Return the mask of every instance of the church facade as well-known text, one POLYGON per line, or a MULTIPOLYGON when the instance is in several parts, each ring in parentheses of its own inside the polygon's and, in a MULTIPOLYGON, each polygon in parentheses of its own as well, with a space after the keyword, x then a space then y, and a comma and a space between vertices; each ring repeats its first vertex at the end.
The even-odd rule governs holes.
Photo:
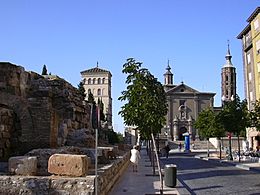
POLYGON ((214 99, 215 93, 205 92, 201 92, 197 90, 190 87, 182 82, 179 84, 173 84, 173 75, 170 67, 168 63, 166 74, 165 72, 164 77, 164 86, 166 93, 168 108, 166 119, 166 126, 165 130, 168 132, 165 132, 172 141, 184 140, 183 133, 189 133, 192 140, 198 139, 199 137, 198 131, 193 127, 194 122, 197 118, 200 112, 204 109, 208 107, 213 107, 214 103, 214 99))
MULTIPOLYGON (((172 141, 184 140, 183 134, 189 134, 192 140, 196 140, 199 139, 199 134, 198 130, 194 128, 194 123, 197 119, 200 112, 207 108, 212 108, 216 112, 220 111, 223 107, 214 107, 214 97, 217 93, 207 92, 202 92, 195 89, 182 82, 179 84, 174 84, 173 80, 173 76, 169 62, 164 75, 164 86, 167 98, 168 110, 166 118, 166 125, 162 133, 167 135, 172 141)), ((226 56, 225 55, 226 63, 222 66, 221 73, 221 85, 222 105, 228 101, 233 101, 236 95, 236 69, 233 65, 231 61, 232 55, 231 57, 229 45, 228 43, 228 48, 226 56)))

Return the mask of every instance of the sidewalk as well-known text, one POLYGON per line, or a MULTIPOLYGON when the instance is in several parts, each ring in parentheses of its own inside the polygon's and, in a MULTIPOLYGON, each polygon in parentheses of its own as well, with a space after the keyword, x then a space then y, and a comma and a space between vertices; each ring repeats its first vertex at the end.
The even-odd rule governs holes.
MULTIPOLYGON (((143 147, 140 152, 141 154, 141 158, 140 163, 138 168, 138 172, 132 172, 132 168, 131 164, 130 164, 125 172, 119 180, 114 186, 114 187, 109 194, 110 195, 145 195, 160 194, 160 179, 158 174, 158 170, 156 167, 156 176, 153 176, 153 170, 151 166, 151 162, 149 161, 149 157, 147 156, 146 151, 143 147)), ((176 188, 171 188, 164 185, 163 186, 163 194, 170 194, 172 195, 179 194, 176 188)), ((177 187, 179 184, 177 180, 177 182, 177 187)))
POLYGON ((215 157, 208 157, 205 155, 196 155, 195 158, 198 158, 204 160, 211 161, 209 160, 216 161, 217 161, 221 163, 225 163, 236 167, 241 169, 253 171, 258 172, 260 173, 260 162, 252 162, 249 160, 246 161, 241 159, 240 163, 237 158, 232 161, 224 159, 220 160, 219 158, 215 157))

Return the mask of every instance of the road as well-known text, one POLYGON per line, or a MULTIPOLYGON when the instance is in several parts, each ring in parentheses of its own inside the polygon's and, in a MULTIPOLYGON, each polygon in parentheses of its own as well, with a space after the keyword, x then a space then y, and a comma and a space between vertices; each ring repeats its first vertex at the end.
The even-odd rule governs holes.
POLYGON ((230 165, 223 163, 210 161, 206 161, 201 159, 194 158, 194 154, 174 153, 167 159, 160 159, 163 164, 177 164, 177 190, 182 194, 196 194, 200 195, 211 194, 211 195, 216 194, 227 195, 225 194, 253 195, 260 194, 260 173, 240 169, 230 165))

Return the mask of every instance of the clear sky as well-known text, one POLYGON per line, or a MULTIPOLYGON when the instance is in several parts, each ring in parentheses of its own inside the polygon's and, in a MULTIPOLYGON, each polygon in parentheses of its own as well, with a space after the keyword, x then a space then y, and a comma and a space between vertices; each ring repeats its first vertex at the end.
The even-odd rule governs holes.
POLYGON ((123 120, 118 116, 118 112, 123 104, 117 100, 125 88, 125 76, 122 72, 122 66, 128 57, 132 57, 139 61, 143 62, 143 67, 147 68, 163 83, 163 76, 169 58, 176 85, 182 82, 195 89, 204 92, 215 92, 215 106, 221 106, 221 69, 224 63, 227 50, 227 42, 229 38, 233 65, 237 68, 237 92, 241 99, 245 98, 244 91, 241 41, 235 38, 247 24, 246 20, 259 4, 260 0, 91 0, 0 0, 0 61, 6 61, 22 66, 28 71, 33 71, 41 74, 43 65, 46 64, 48 71, 63 78, 76 87, 81 79, 80 71, 95 67, 98 60, 99 67, 110 71, 112 75, 113 121, 115 131, 123 132, 123 120))

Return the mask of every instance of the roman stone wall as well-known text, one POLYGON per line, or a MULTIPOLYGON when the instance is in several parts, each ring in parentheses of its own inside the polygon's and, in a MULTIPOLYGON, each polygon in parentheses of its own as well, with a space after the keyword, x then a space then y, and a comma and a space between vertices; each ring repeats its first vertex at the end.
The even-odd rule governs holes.
POLYGON ((90 106, 84 103, 83 99, 78 90, 65 80, 60 78, 57 76, 49 75, 43 76, 33 72, 28 72, 22 67, 6 62, 0 62, 0 147, 0 160, 6 159, 11 155, 18 155, 23 154, 35 148, 46 148, 63 146, 65 144, 67 134, 71 131, 82 128, 89 128, 90 124, 90 106))
MULTIPOLYGON (((4 176, 0 176, 0 194, 17 195, 15 194, 33 195, 40 194, 44 195, 55 194, 74 194, 95 195, 95 175, 89 175, 82 177, 53 176, 14 176, 6 175, 4 176)), ((129 151, 123 155, 122 158, 119 158, 112 163, 108 165, 98 168, 98 195, 107 195, 112 188, 128 166, 129 162, 130 153, 129 151)))

